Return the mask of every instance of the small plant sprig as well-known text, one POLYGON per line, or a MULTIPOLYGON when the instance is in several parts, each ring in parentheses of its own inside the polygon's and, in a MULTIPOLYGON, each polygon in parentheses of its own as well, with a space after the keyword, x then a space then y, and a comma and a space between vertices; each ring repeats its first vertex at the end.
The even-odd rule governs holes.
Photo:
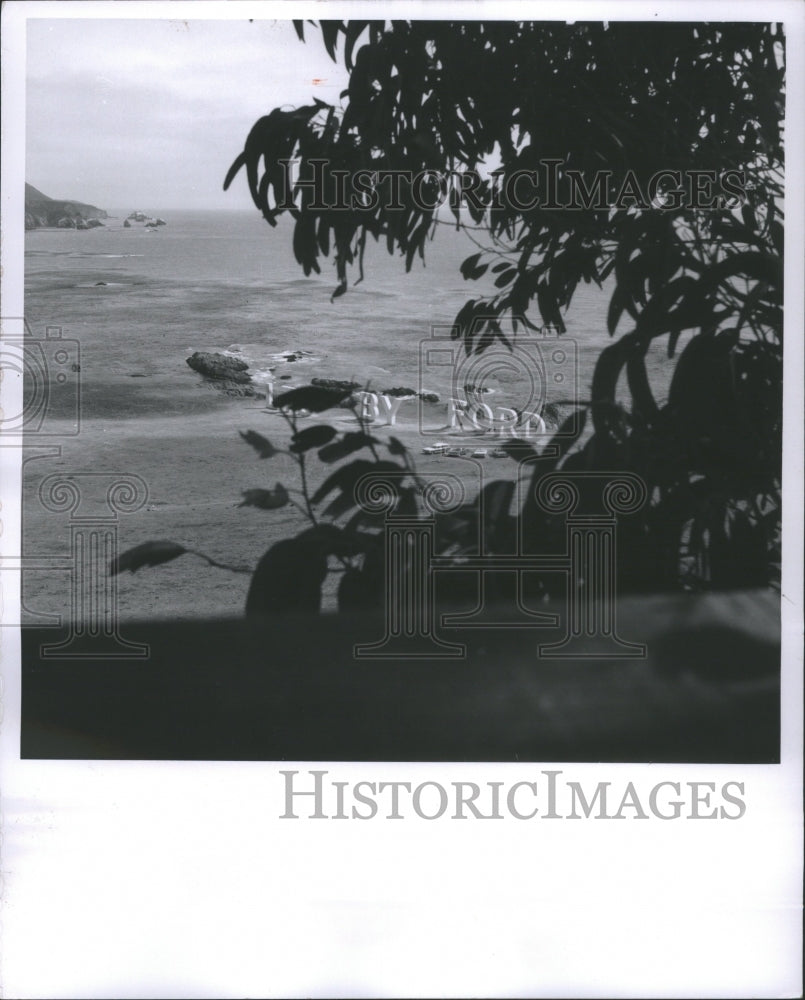
POLYGON ((275 399, 275 408, 290 428, 290 447, 282 449, 256 430, 241 431, 241 438, 265 461, 283 453, 295 462, 299 477, 299 488, 289 487, 278 481, 273 488, 251 488, 243 492, 240 505, 271 511, 293 505, 309 524, 297 537, 282 539, 271 546, 254 569, 220 562, 201 552, 167 540, 149 541, 124 552, 109 564, 110 575, 169 562, 185 554, 195 554, 214 567, 253 575, 247 603, 247 614, 281 613, 290 610, 319 610, 323 580, 332 572, 345 574, 338 596, 351 592, 353 601, 360 590, 371 595, 371 588, 356 586, 358 576, 371 565, 377 571, 382 539, 378 517, 360 508, 354 491, 358 481, 369 472, 392 474, 399 483, 398 502, 415 509, 415 495, 423 490, 408 449, 394 436, 385 445, 370 433, 369 424, 353 401, 351 390, 312 385, 292 389, 275 399), (327 423, 300 426, 304 417, 345 406, 353 413, 359 430, 341 432, 327 423), (314 451, 321 463, 337 466, 316 491, 311 489, 309 459, 314 451), (372 459, 355 457, 345 465, 342 461, 366 449, 372 459), (352 511, 352 515, 344 526, 335 522, 352 511), (382 458, 380 448, 385 448, 395 461, 382 458))
POLYGON ((370 433, 369 423, 358 410, 349 388, 306 386, 285 392, 274 403, 290 429, 289 449, 277 449, 262 436, 250 431, 241 435, 265 459, 281 451, 295 460, 299 473, 300 489, 288 490, 278 481, 273 490, 244 492, 244 503, 271 509, 290 504, 296 505, 310 526, 295 538, 278 541, 266 552, 255 571, 246 606, 247 616, 292 610, 319 611, 322 586, 329 572, 342 573, 338 607, 366 605, 375 601, 380 589, 368 583, 370 576, 382 573, 382 541, 379 519, 361 508, 355 491, 360 480, 369 473, 393 475, 399 484, 397 504, 410 503, 415 487, 402 485, 407 478, 416 483, 416 473, 407 449, 393 436, 385 445, 370 433), (300 428, 300 420, 308 415, 346 406, 354 415, 359 430, 341 432, 325 423, 300 428), (314 451, 320 462, 337 467, 314 492, 310 484, 308 460, 314 451), (379 449, 385 447, 397 462, 382 458, 379 449), (351 512, 351 516, 344 525, 335 523, 351 512), (369 452, 371 459, 357 456, 363 449, 369 452))

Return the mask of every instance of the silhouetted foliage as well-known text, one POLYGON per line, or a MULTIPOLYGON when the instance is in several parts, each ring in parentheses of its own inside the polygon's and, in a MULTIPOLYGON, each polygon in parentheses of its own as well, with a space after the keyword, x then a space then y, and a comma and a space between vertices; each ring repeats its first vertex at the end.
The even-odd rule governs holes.
POLYGON ((109 575, 115 575, 126 571, 134 573, 139 569, 148 566, 155 566, 172 560, 188 552, 184 546, 165 540, 147 542, 128 550, 112 560, 109 569, 109 575))
MULTIPOLYGON (((535 478, 552 468, 631 470, 647 482, 650 504, 628 529, 622 561, 632 587, 759 585, 778 581, 781 467, 784 42, 780 25, 754 24, 373 21, 313 21, 332 60, 341 59, 351 75, 339 107, 319 101, 292 111, 275 110, 255 124, 224 185, 245 165, 254 202, 272 225, 286 211, 294 218, 293 252, 306 273, 320 270, 319 257, 333 255, 342 296, 353 264, 362 276, 366 236, 382 241, 410 267, 442 219, 403 181, 399 207, 385 199, 347 211, 318 206, 308 185, 319 172, 327 204, 333 204, 340 171, 433 172, 419 194, 433 195, 441 177, 456 176, 473 197, 449 200, 457 228, 465 229, 481 248, 460 266, 466 280, 492 279, 490 291, 463 304, 452 331, 471 353, 511 340, 521 326, 537 330, 532 311, 562 332, 563 316, 580 281, 611 286, 607 331, 620 337, 598 359, 589 407, 593 431, 555 459, 535 463, 535 478), (548 203, 522 209, 494 195, 518 170, 536 170, 553 161, 554 201, 562 206, 581 177, 588 207, 565 210, 548 203), (676 170, 691 184, 713 172, 741 189, 705 208, 688 198, 645 201, 653 176, 676 170), (645 364, 653 340, 665 338, 669 359, 692 334, 677 361, 668 400, 655 400, 645 364), (607 170, 605 207, 598 207, 591 180, 607 170), (296 160, 296 188, 289 198, 284 160, 296 160), (483 173, 488 158, 499 161, 494 177, 483 173)), ((547 519, 533 506, 526 511, 530 543, 541 546, 547 519)), ((296 22, 298 37, 305 40, 309 25, 296 22)))
MULTIPOLYGON (((469 355, 548 324, 560 332, 580 282, 605 286, 610 298, 605 326, 612 341, 598 357, 590 394, 540 455, 521 441, 503 447, 533 480, 523 511, 512 511, 512 483, 493 483, 459 510, 436 517, 436 547, 441 553, 513 552, 518 515, 524 522, 523 540, 529 552, 560 551, 565 521, 538 508, 535 498, 538 479, 550 471, 633 471, 647 484, 646 508, 620 525, 618 571, 621 588, 648 590, 765 586, 779 583, 782 431, 783 176, 784 38, 774 24, 376 21, 312 21, 331 58, 344 61, 350 80, 338 106, 319 101, 293 110, 275 109, 256 123, 224 180, 226 189, 244 166, 253 201, 272 227, 283 213, 293 218, 292 252, 306 275, 320 272, 320 258, 333 257, 338 282, 331 299, 344 298, 354 267, 362 280, 367 236, 381 242, 410 268, 440 224, 453 224, 477 244, 459 272, 483 290, 459 307, 452 331, 469 355), (342 178, 360 172, 406 172, 421 184, 399 183, 397 204, 386 196, 333 209, 342 178), (521 170, 540 170, 550 166, 552 198, 527 207, 496 195, 521 170), (652 177, 674 170, 690 185, 712 176, 728 179, 709 207, 664 185, 652 191, 652 177), (667 399, 656 398, 645 363, 649 348, 662 337, 673 371, 667 399), (453 222, 424 203, 446 195, 453 222), (574 191, 583 207, 564 209, 574 191), (285 190, 292 159, 295 185, 285 190), (310 185, 317 177, 321 203, 310 185)), ((243 503, 272 509, 285 499, 303 511, 311 527, 269 549, 254 575, 247 608, 249 614, 319 609, 322 584, 331 568, 343 573, 337 595, 342 609, 381 605, 384 583, 383 518, 356 503, 356 486, 369 471, 397 476, 396 510, 417 515, 422 487, 404 446, 394 437, 384 447, 365 427, 341 434, 325 424, 298 429, 300 414, 325 412, 350 400, 349 384, 294 389, 275 399, 292 428, 290 451, 301 473, 301 490, 249 490, 243 503), (337 466, 314 494, 308 489, 305 462, 311 454, 337 466)), ((262 459, 279 453, 261 434, 242 434, 262 459)), ((531 572, 532 597, 549 596, 557 580, 531 572)), ((310 26, 295 21, 300 41, 310 26)))

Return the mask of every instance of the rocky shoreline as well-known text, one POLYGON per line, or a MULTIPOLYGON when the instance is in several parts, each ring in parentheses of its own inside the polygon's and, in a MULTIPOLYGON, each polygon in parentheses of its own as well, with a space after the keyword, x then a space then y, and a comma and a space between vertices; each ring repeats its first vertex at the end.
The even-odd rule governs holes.
MULTIPOLYGON (((278 388, 286 390, 297 386, 288 383, 295 382, 294 376, 287 373, 276 375, 277 368, 282 364, 293 364, 300 360, 311 358, 310 352, 304 350, 288 351, 272 356, 275 361, 274 365, 251 372, 248 362, 233 355, 240 353, 239 348, 234 346, 225 353, 217 352, 194 351, 186 360, 187 365, 204 379, 207 384, 229 396, 263 398, 278 388)), ((310 384, 324 388, 341 389, 351 394, 344 405, 350 407, 357 403, 357 394, 367 389, 365 383, 319 376, 301 379, 301 384, 310 384)), ((440 397, 436 392, 420 391, 408 387, 396 386, 371 390, 376 393, 396 398, 418 398, 427 403, 440 403, 440 397)))
MULTIPOLYGON (((457 394, 463 399, 442 399, 438 393, 401 386, 377 387, 351 380, 320 376, 309 377, 300 370, 300 379, 288 373, 276 374, 282 363, 292 365, 315 357, 306 350, 289 350, 269 357, 280 359, 270 366, 252 370, 244 358, 235 356, 240 353, 239 345, 232 345, 225 353, 195 351, 186 360, 187 365, 202 378, 204 384, 231 397, 247 397, 266 400, 266 407, 272 408, 275 395, 307 385, 340 391, 346 394, 338 409, 359 410, 367 420, 396 426, 399 407, 406 401, 418 400, 436 407, 430 413, 444 413, 444 428, 462 436, 474 437, 489 434, 498 439, 549 433, 560 426, 570 412, 558 404, 545 403, 534 412, 519 411, 500 404, 492 406, 495 389, 467 383, 457 394)), ((484 449, 473 453, 475 457, 487 457, 484 449)), ((492 452, 493 457, 503 457, 506 453, 499 450, 492 452)))
MULTIPOLYGON (((26 182, 25 187, 25 211, 24 222, 26 231, 68 229, 87 230, 105 226, 103 219, 109 219, 108 212, 93 205, 72 200, 53 199, 26 182)), ((165 219, 150 216, 139 210, 135 210, 123 221, 123 228, 132 228, 132 223, 138 223, 148 230, 168 225, 165 219)))

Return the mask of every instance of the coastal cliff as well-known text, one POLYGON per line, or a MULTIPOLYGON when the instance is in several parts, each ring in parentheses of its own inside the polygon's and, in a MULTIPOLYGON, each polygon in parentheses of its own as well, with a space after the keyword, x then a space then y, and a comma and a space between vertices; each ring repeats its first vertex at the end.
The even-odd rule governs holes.
POLYGON ((49 227, 72 228, 93 228, 103 224, 101 220, 108 217, 107 212, 95 206, 71 200, 52 199, 29 184, 25 183, 25 230, 49 227))

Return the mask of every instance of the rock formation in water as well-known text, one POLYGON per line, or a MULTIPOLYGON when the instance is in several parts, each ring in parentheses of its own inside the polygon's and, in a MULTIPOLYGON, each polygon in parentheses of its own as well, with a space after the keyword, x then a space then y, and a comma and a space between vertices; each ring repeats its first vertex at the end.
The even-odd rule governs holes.
POLYGON ((154 228, 167 225, 166 220, 159 218, 150 216, 138 210, 131 213, 124 222, 125 228, 131 228, 131 222, 143 223, 146 228, 154 228))
POLYGON ((194 352, 187 360, 188 367, 210 380, 211 384, 230 395, 243 396, 252 396, 257 395, 256 389, 248 372, 248 364, 241 360, 217 353, 201 352, 194 352))

